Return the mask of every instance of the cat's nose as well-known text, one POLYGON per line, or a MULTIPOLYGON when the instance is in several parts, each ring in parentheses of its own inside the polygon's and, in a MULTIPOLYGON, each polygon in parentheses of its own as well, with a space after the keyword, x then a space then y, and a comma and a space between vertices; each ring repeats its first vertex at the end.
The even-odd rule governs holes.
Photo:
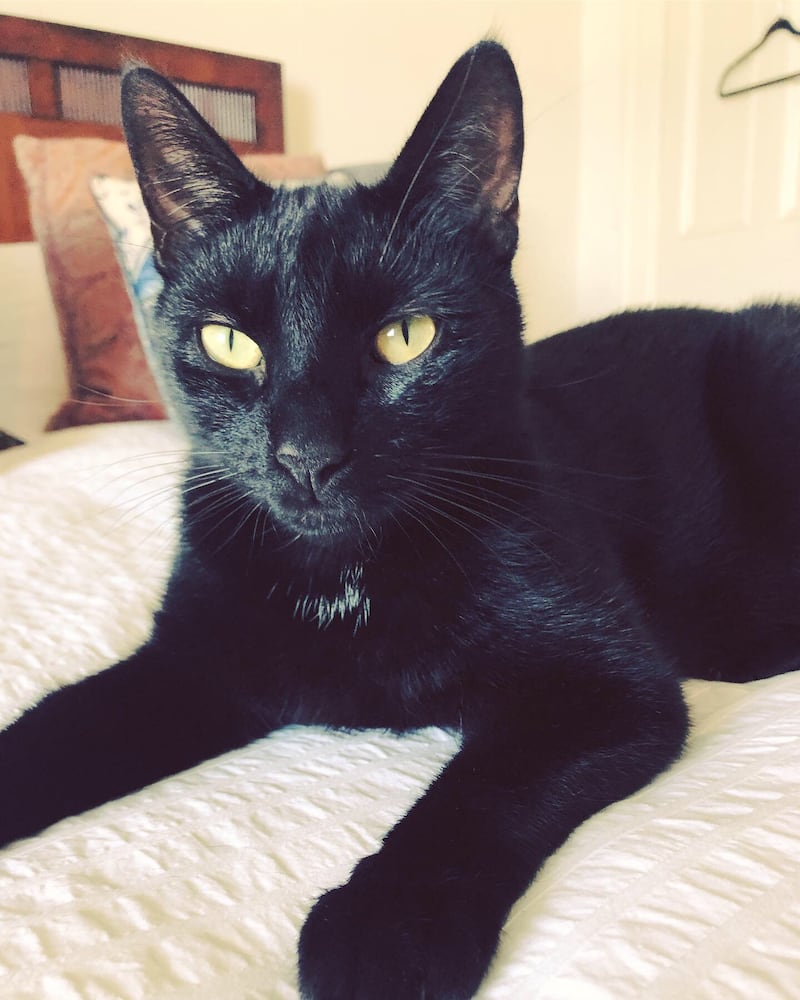
POLYGON ((343 450, 333 449, 322 451, 305 451, 287 443, 278 448, 275 454, 278 462, 300 486, 311 491, 317 498, 322 489, 331 479, 348 461, 349 453, 343 450))

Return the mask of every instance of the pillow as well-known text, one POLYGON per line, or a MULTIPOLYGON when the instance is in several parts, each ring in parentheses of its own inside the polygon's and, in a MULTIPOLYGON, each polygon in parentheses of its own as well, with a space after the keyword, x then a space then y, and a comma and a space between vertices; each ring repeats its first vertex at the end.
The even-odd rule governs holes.
POLYGON ((133 315, 140 339, 147 350, 152 313, 162 285, 162 280, 155 266, 149 218, 136 181, 101 175, 91 178, 90 189, 99 210, 106 224, 133 311, 133 315))
MULTIPOLYGON (((45 139, 18 135, 14 141, 15 156, 28 190, 29 211, 33 229, 42 249, 68 367, 70 396, 51 417, 47 425, 48 431, 78 424, 162 417, 166 415, 137 333, 133 310, 106 226, 91 194, 90 183, 92 176, 103 175, 133 182, 133 167, 124 143, 105 139, 45 139)), ((249 168, 266 180, 317 180, 325 173, 321 160, 315 156, 288 157, 278 154, 248 154, 244 159, 249 168)))

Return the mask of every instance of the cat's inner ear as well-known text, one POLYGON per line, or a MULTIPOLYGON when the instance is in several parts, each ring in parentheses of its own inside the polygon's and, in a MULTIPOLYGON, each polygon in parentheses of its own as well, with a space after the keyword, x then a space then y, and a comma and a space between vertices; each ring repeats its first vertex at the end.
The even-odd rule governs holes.
POLYGON ((232 220, 258 188, 264 188, 243 165, 227 144, 201 116, 174 85, 147 67, 136 66, 125 70, 122 82, 122 115, 126 137, 144 202, 150 217, 157 260, 168 271, 172 253, 185 237, 204 235, 232 220))
POLYGON ((425 199, 444 198, 479 211, 501 252, 513 252, 516 245, 518 213, 518 192, 524 141, 521 94, 517 77, 511 58, 500 44, 486 41, 478 44, 461 57, 444 80, 388 174, 387 187, 403 200, 406 208, 425 199))

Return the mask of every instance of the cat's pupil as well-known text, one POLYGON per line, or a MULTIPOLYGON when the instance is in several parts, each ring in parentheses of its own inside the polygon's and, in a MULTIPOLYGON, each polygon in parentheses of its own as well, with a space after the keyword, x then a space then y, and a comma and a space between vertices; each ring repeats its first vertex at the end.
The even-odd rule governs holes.
POLYGON ((228 335, 228 341, 229 349, 232 353, 234 345, 234 332, 233 328, 229 328, 228 335))
POLYGON ((410 337, 408 321, 404 318, 401 322, 401 331, 406 345, 408 346, 409 344, 410 337))

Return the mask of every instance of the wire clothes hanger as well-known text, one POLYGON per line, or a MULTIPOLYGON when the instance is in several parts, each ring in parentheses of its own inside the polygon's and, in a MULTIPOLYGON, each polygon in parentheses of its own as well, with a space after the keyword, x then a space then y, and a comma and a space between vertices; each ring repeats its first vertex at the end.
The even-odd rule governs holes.
POLYGON ((726 90, 725 85, 732 72, 748 60, 763 47, 769 38, 778 31, 785 31, 794 36, 800 38, 800 31, 794 27, 790 21, 784 17, 780 17, 769 27, 761 40, 731 63, 723 73, 718 86, 718 95, 722 98, 728 98, 795 79, 800 77, 800 70, 792 73, 771 78, 755 83, 736 88, 726 90))

